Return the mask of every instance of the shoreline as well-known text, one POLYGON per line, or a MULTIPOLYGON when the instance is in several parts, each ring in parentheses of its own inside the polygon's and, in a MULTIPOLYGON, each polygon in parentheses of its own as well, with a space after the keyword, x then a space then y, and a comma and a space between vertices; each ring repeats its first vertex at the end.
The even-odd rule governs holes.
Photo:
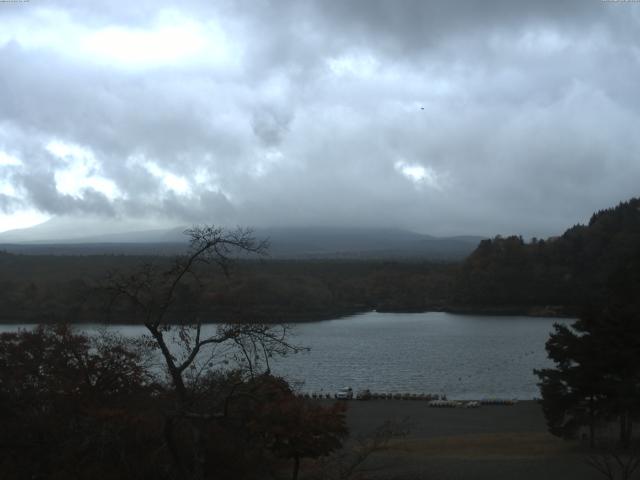
MULTIPOLYGON (((296 315, 286 316, 279 320, 266 320, 258 317, 255 322, 244 322, 248 323, 281 324, 301 324, 346 319, 356 315, 369 313, 410 314, 445 313, 454 315, 507 317, 512 316, 521 316, 535 318, 550 318, 569 319, 576 318, 577 314, 572 310, 556 306, 520 307, 481 307, 447 306, 424 309, 398 308, 393 309, 381 308, 358 308, 308 313, 301 316, 296 315)), ((63 319, 51 318, 42 321, 37 321, 30 319, 0 318, 0 325, 30 325, 67 323, 63 319)), ((94 320, 67 322, 73 325, 93 324, 108 325, 143 325, 142 322, 110 320, 106 321, 94 320)), ((201 325, 215 325, 229 323, 242 323, 222 319, 218 321, 204 321, 201 325)), ((251 315, 244 314, 241 316, 251 318, 251 315)), ((225 317, 232 316, 225 313, 225 317)))

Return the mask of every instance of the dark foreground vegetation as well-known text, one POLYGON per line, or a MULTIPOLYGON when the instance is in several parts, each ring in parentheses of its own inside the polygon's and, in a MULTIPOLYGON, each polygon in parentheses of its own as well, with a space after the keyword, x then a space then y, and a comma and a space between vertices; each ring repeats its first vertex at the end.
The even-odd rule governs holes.
MULTIPOLYGON (((175 321, 183 321, 187 312, 192 312, 195 304, 206 322, 244 321, 295 322, 330 318, 370 310, 405 312, 439 310, 465 313, 520 314, 551 316, 577 316, 587 300, 605 295, 607 279, 640 249, 640 199, 633 199, 617 206, 594 214, 587 225, 576 225, 557 238, 525 240, 520 236, 499 237, 481 241, 475 251, 463 262, 378 260, 306 260, 244 259, 235 263, 230 276, 218 270, 203 270, 198 273, 202 284, 195 291, 186 284, 182 287, 171 314, 175 321)), ((107 320, 120 323, 139 322, 139 318, 122 309, 116 312, 107 308, 109 301, 102 288, 109 272, 116 270, 135 272, 144 264, 162 269, 171 267, 172 258, 164 256, 90 255, 85 256, 23 255, 0 253, 0 322, 98 322, 107 320)))
POLYGON ((579 319, 570 327, 557 324, 546 346, 549 356, 556 364, 555 368, 538 371, 545 414, 551 432, 565 438, 574 438, 579 435, 588 437, 591 445, 595 447, 599 440, 610 440, 617 437, 617 443, 624 448, 630 448, 633 437, 633 424, 640 419, 640 251, 608 276, 605 293, 587 300, 579 319))
POLYGON ((0 335, 0 477, 15 479, 71 479, 264 478, 265 472, 287 472, 286 476, 295 478, 300 459, 320 457, 340 448, 347 433, 344 405, 323 406, 312 404, 294 395, 287 383, 266 373, 256 374, 240 369, 184 375, 183 392, 152 368, 149 345, 112 336, 86 337, 61 325, 0 335))

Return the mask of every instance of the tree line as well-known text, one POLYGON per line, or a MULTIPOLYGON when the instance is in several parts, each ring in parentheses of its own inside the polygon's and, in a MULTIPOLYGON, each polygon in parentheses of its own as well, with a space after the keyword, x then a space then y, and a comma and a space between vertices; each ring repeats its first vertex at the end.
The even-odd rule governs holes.
MULTIPOLYGON (((195 291, 190 284, 182 286, 174 311, 176 320, 180 318, 179 305, 188 313, 194 295, 201 296, 198 306, 207 322, 221 322, 246 318, 259 318, 265 322, 296 322, 325 319, 377 309, 387 311, 423 311, 443 308, 448 303, 457 264, 444 262, 360 260, 274 260, 267 257, 262 259, 244 259, 235 261, 229 276, 197 266, 203 287, 195 291)), ((140 323, 125 307, 118 312, 105 310, 109 301, 101 287, 110 270, 136 272, 142 264, 170 268, 170 257, 153 257, 114 255, 83 256, 41 256, 0 253, 0 323, 54 323, 62 321, 73 323, 109 321, 123 323, 140 323)))

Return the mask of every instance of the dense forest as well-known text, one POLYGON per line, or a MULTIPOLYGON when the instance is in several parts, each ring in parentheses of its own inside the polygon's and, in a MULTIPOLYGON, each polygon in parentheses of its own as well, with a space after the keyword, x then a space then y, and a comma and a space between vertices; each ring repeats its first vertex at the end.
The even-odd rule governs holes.
MULTIPOLYGON (((272 322, 293 322, 321 319, 370 310, 389 311, 419 311, 440 310, 461 312, 548 315, 575 315, 586 299, 602 295, 605 280, 640 249, 640 199, 632 199, 615 207, 594 213, 588 224, 570 227, 562 236, 526 241, 519 236, 501 237, 481 241, 473 253, 462 262, 445 261, 328 259, 317 260, 245 259, 235 261, 227 275, 215 269, 200 269, 201 286, 196 291, 182 291, 173 313, 177 321, 197 303, 198 313, 211 322, 234 320, 272 322)), ((74 322, 101 321, 124 322, 135 321, 125 309, 112 309, 104 288, 111 272, 135 272, 145 264, 167 269, 173 260, 165 256, 117 255, 17 255, 4 252, 0 257, 0 322, 74 322)))
POLYGON ((520 237, 498 237, 480 242, 479 246, 465 261, 457 273, 452 299, 452 305, 475 310, 493 310, 548 314, 557 313, 575 315, 586 302, 605 295, 605 283, 612 273, 627 265, 640 250, 640 199, 634 198, 615 207, 594 213, 587 225, 576 225, 568 229, 563 235, 545 240, 532 239, 528 244, 520 237))
MULTIPOLYGON (((450 294, 457 265, 451 263, 342 260, 244 260, 233 263, 228 275, 213 269, 203 269, 200 277, 204 285, 198 293, 198 305, 207 321, 227 321, 237 319, 276 322, 292 322, 327 318, 374 309, 392 311, 420 311, 445 308, 450 294)), ((102 289, 112 271, 130 272, 152 263, 159 268, 171 266, 171 258, 115 255, 79 256, 45 256, 0 254, 0 322, 104 321, 121 322, 133 321, 125 311, 109 309, 109 299, 102 289)), ((182 292, 183 307, 188 310, 194 300, 188 292, 182 292)))

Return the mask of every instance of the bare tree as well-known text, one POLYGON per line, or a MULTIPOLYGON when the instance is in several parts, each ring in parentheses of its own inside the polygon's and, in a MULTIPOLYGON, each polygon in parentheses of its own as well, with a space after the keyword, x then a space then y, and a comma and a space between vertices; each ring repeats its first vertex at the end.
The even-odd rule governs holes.
POLYGON ((586 460, 587 465, 593 468, 609 480, 629 480, 634 478, 634 474, 640 465, 640 452, 636 447, 632 446, 625 448, 618 446, 608 447, 601 447, 600 451, 589 455, 586 460))
POLYGON ((125 300, 149 332, 151 344, 159 350, 171 384, 174 400, 173 410, 166 414, 164 433, 166 444, 181 473, 195 479, 204 478, 204 437, 208 423, 224 417, 224 411, 212 411, 204 408, 196 399, 197 381, 204 369, 220 356, 226 360, 231 357, 236 358, 246 374, 252 376, 259 369, 269 369, 269 358, 275 355, 282 355, 300 350, 287 341, 287 326, 280 324, 246 323, 231 323, 204 326, 198 312, 199 295, 203 286, 200 276, 205 266, 218 267, 227 277, 235 257, 249 254, 264 255, 269 245, 253 237, 251 230, 238 228, 232 231, 212 226, 196 226, 184 232, 190 237, 188 254, 177 257, 170 268, 162 268, 149 263, 143 265, 132 273, 111 273, 106 286, 113 302, 125 300), (178 423, 187 425, 191 436, 192 458, 185 462, 175 444, 175 434, 178 423), (174 308, 180 299, 179 309, 174 308))
POLYGON ((371 457, 387 449, 393 441, 406 437, 409 432, 409 419, 405 418, 401 420, 387 420, 370 433, 356 437, 341 450, 321 461, 317 474, 318 480, 362 480, 368 478, 367 474, 375 471, 384 469, 388 465, 378 465, 374 467, 369 465, 371 457))

